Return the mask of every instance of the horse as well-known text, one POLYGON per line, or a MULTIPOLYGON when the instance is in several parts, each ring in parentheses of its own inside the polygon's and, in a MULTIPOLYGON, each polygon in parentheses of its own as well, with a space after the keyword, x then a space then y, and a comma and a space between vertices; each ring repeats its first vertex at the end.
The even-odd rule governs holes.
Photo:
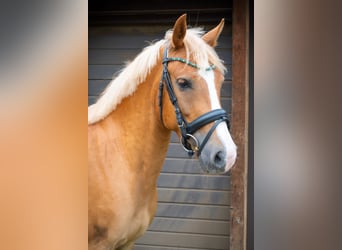
POLYGON ((205 34, 202 28, 187 28, 186 13, 177 19, 172 29, 167 31, 164 38, 144 48, 112 81, 95 103, 88 108, 88 173, 89 177, 88 198, 88 246, 90 250, 119 249, 133 249, 134 243, 146 230, 154 217, 157 205, 157 179, 163 165, 172 131, 176 132, 184 149, 191 156, 198 158, 202 169, 209 174, 222 174, 230 170, 236 160, 237 150, 228 128, 229 120, 226 111, 221 108, 219 96, 226 69, 214 49, 224 25, 224 19, 214 28, 205 34))

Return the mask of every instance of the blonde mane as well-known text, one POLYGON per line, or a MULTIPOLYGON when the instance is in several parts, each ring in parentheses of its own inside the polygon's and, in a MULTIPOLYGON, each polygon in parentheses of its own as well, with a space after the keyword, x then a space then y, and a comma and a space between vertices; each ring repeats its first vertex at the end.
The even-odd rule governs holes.
MULTIPOLYGON (((137 88, 139 84, 143 82, 156 64, 158 59, 161 46, 167 43, 171 45, 172 43, 172 30, 166 31, 165 39, 159 41, 145 48, 131 63, 127 65, 115 79, 113 79, 100 96, 96 103, 88 107, 88 124, 93 124, 103 119, 111 113, 124 98, 133 94, 137 88)), ((221 61, 212 47, 206 44, 201 38, 204 32, 201 28, 193 28, 187 30, 184 42, 187 59, 191 56, 196 64, 201 68, 206 68, 209 62, 215 65, 218 70, 224 73, 226 69, 221 61)))

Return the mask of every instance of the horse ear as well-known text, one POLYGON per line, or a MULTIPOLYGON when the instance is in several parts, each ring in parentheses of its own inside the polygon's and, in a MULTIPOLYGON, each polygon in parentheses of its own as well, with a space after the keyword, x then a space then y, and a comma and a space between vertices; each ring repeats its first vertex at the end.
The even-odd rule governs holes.
POLYGON ((186 29, 187 25, 186 20, 186 14, 184 14, 178 18, 174 25, 173 30, 172 41, 175 48, 181 48, 183 45, 183 40, 186 34, 186 29))
POLYGON ((224 18, 222 18, 220 23, 214 28, 202 36, 202 39, 211 46, 214 47, 216 47, 218 38, 220 35, 224 26, 224 18))

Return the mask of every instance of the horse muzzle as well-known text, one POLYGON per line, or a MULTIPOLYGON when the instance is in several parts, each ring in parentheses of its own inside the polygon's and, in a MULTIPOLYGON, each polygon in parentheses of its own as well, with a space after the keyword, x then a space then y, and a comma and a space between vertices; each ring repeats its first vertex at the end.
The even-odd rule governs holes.
MULTIPOLYGON (((201 167, 203 171, 209 174, 223 174, 229 171, 233 166, 236 160, 237 154, 236 146, 232 140, 228 140, 223 143, 214 135, 208 142, 206 146, 198 157, 200 162, 201 167)), ((201 135, 200 133, 196 133, 196 137, 197 137, 199 141, 202 141, 205 136, 201 135)))
POLYGON ((200 164, 203 171, 209 174, 223 174, 229 171, 234 164, 236 159, 236 155, 228 155, 226 151, 221 149, 221 148, 216 147, 204 150, 203 151, 199 158, 200 164))

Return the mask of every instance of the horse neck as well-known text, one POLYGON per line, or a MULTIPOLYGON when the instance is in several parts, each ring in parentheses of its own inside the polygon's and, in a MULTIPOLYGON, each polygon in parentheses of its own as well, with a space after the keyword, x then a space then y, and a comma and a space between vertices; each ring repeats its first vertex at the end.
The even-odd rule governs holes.
POLYGON ((130 167, 139 172, 143 168, 150 173, 147 174, 158 176, 164 160, 166 153, 171 133, 171 131, 166 129, 162 124, 160 120, 158 96, 159 86, 162 70, 162 65, 160 61, 155 68, 151 72, 144 82, 138 85, 137 90, 130 96, 125 98, 110 115, 110 119, 114 122, 119 123, 121 128, 119 137, 120 136, 123 143, 124 151, 129 153, 126 157, 129 161, 130 167))

